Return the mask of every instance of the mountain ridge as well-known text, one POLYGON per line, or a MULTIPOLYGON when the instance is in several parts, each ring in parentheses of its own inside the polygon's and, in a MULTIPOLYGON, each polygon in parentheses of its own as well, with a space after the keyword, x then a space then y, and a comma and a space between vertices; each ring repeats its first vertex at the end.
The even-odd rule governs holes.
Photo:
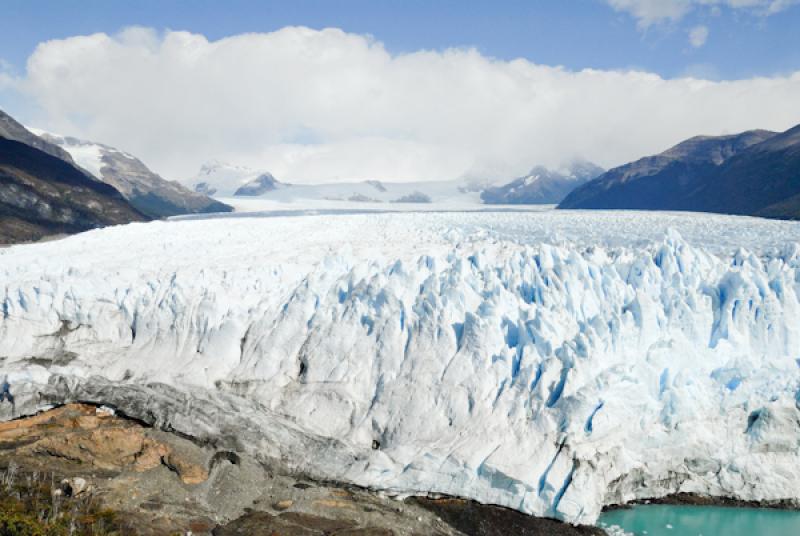
POLYGON ((763 130, 753 130, 727 136, 697 136, 683 141, 659 154, 645 157, 612 169, 569 194, 558 206, 562 209, 632 209, 700 211, 781 218, 800 218, 800 125, 781 133, 763 130))
POLYGON ((50 235, 75 233, 103 226, 147 220, 148 218, 129 205, 120 193, 111 186, 95 179, 68 162, 19 141, 0 138, 0 243, 12 243, 38 240, 50 235))
POLYGON ((230 212, 233 208, 198 192, 193 191, 176 181, 168 181, 148 168, 142 161, 133 155, 104 144, 41 131, 40 138, 66 151, 72 159, 98 179, 115 187, 137 209, 151 217, 158 218, 189 214, 217 212, 230 212))
POLYGON ((603 169, 590 162, 579 160, 570 164, 563 169, 553 170, 543 166, 536 166, 526 175, 513 180, 505 185, 487 187, 480 193, 482 202, 488 204, 556 204, 563 200, 574 189, 603 173, 603 169))

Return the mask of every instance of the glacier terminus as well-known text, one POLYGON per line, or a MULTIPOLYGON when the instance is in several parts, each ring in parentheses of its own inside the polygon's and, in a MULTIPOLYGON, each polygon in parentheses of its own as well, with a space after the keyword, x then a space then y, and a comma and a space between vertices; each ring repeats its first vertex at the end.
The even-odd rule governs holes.
MULTIPOLYGON (((757 501, 800 501, 800 223, 714 215, 640 212, 491 210, 467 212, 309 214, 244 214, 237 217, 197 217, 106 228, 55 241, 0 249, 0 359, 18 415, 71 401, 102 403, 160 427, 239 450, 303 474, 365 486, 393 495, 448 494, 576 523, 592 524, 606 505, 687 492, 757 501)), ((12 417, 10 404, 1 405, 2 419, 12 417)))

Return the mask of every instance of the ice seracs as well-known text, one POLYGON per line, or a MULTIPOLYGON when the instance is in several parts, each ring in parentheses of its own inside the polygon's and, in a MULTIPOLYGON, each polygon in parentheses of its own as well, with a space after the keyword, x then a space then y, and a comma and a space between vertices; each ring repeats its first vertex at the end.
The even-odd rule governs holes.
POLYGON ((697 492, 753 500, 800 499, 800 401, 800 223, 704 215, 550 211, 532 212, 364 214, 155 222, 94 231, 61 241, 0 250, 0 352, 18 412, 71 399, 93 400, 163 426, 239 449, 308 474, 403 494, 446 493, 579 523, 593 523, 603 505, 678 492, 697 492))

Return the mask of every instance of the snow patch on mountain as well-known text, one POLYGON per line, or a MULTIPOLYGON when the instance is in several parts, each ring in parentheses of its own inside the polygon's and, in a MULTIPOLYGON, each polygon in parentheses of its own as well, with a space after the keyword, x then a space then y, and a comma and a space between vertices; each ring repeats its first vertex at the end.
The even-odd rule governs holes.
POLYGON ((232 208, 193 191, 174 181, 167 181, 149 169, 146 165, 131 154, 103 144, 50 133, 37 129, 30 129, 43 140, 66 151, 74 162, 100 180, 114 187, 138 210, 149 217, 164 217, 194 213, 227 212, 232 208))
POLYGON ((750 500, 800 499, 796 483, 800 477, 800 366, 800 224, 706 215, 557 212, 367 214, 288 217, 236 217, 138 224, 90 232, 61 241, 0 250, 0 356, 19 407, 33 409, 49 401, 72 397, 125 405, 126 412, 201 438, 235 438, 236 446, 310 474, 403 494, 448 493, 574 522, 593 523, 603 505, 678 492, 698 492, 750 500))
POLYGON ((231 164, 217 160, 213 160, 202 165, 197 175, 185 181, 188 187, 198 192, 217 197, 233 197, 242 188, 250 192, 248 185, 254 185, 260 182, 262 177, 270 177, 276 185, 279 184, 268 171, 255 169, 245 166, 231 164))
POLYGON ((575 188, 591 180, 603 172, 602 168, 588 162, 579 159, 553 170, 540 166, 534 167, 528 175, 516 179, 504 185, 486 187, 481 195, 481 199, 488 204, 555 204, 559 202, 575 188))

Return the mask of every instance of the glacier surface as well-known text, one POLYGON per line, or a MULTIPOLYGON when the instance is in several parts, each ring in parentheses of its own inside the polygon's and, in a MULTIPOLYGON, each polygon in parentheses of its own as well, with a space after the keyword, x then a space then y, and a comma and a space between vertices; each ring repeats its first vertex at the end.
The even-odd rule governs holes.
MULTIPOLYGON (((396 494, 447 493, 578 523, 594 523, 603 505, 678 492, 694 492, 752 500, 800 499, 800 223, 696 214, 557 211, 496 211, 229 217, 134 224, 89 232, 59 241, 0 249, 0 372, 7 375, 20 413, 76 398, 111 404, 128 414, 319 477, 355 483, 396 494)), ((0 417, 9 418, 8 404, 2 404, 0 417)))

